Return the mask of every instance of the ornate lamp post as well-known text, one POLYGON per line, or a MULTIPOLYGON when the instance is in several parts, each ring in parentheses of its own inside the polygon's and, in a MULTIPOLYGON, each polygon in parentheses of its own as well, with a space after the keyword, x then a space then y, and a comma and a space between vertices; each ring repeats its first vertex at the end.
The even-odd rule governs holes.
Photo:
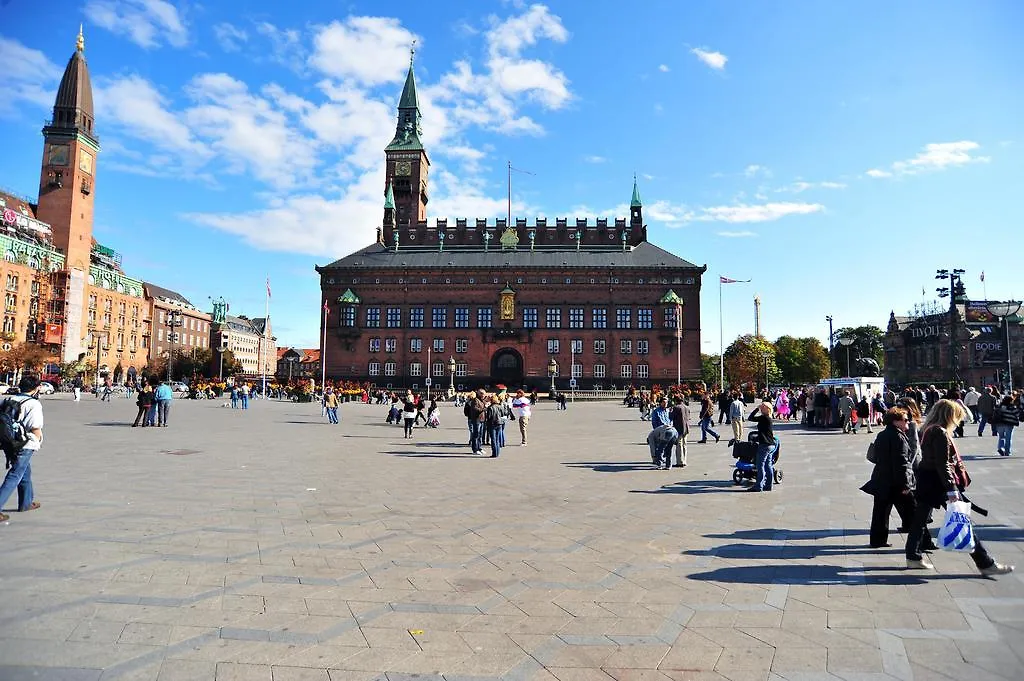
POLYGON ((172 379, 173 351, 175 345, 178 341, 178 336, 175 328, 183 326, 182 312, 179 310, 170 310, 168 313, 167 325, 169 329, 169 339, 171 343, 171 347, 168 352, 168 356, 167 379, 169 383, 172 379))
POLYGON ((936 289, 938 296, 943 298, 948 296, 950 300, 949 316, 951 377, 953 387, 958 388, 960 384, 959 369, 959 342, 957 337, 958 317, 956 302, 957 298, 966 296, 961 276, 966 270, 955 268, 951 270, 941 269, 936 271, 936 280, 948 280, 948 286, 942 286, 936 289))
POLYGON ((854 339, 851 337, 838 337, 838 342, 846 348, 847 366, 847 377, 851 377, 850 350, 850 346, 854 343, 854 339))
POLYGON ((834 358, 833 354, 834 352, 834 347, 833 345, 834 341, 833 320, 832 315, 827 315, 825 318, 829 325, 829 354, 830 370, 829 377, 831 378, 835 377, 834 358))
POLYGON ((550 394, 553 398, 556 388, 555 387, 555 377, 558 372, 558 364, 554 358, 555 357, 551 357, 547 366, 548 373, 551 379, 550 394))
POLYGON ((448 364, 450 375, 451 380, 450 387, 450 393, 454 396, 455 390, 455 383, 456 361, 451 355, 448 364))
POLYGON ((992 301, 986 303, 986 307, 991 314, 999 318, 1001 323, 1005 326, 1008 381, 1008 394, 1012 394, 1013 389, 1012 364, 1010 349, 1009 323, 1008 318, 1017 314, 1020 310, 1022 303, 1019 301, 1014 301, 998 302, 992 301))

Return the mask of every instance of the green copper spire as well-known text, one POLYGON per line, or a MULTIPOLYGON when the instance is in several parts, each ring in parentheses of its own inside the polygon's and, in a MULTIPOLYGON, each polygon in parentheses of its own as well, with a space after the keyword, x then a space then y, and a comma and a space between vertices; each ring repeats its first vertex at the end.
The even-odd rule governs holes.
POLYGON ((394 210, 395 208, 394 196, 392 186, 389 180, 386 187, 385 199, 384 208, 394 210))
POLYGON ((421 121, 413 64, 414 48, 410 55, 410 63, 404 87, 398 105, 398 119, 395 136, 385 150, 424 150, 420 138, 422 134, 421 121))
POLYGON ((635 208, 642 207, 642 204, 638 188, 637 180, 634 174, 634 182, 631 202, 630 205, 631 208, 635 208))

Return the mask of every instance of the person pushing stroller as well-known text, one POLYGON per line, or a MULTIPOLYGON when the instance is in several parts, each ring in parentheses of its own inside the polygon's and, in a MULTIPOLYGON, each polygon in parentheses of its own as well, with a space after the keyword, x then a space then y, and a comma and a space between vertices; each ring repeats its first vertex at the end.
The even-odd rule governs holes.
POLYGON ((755 461, 756 483, 746 491, 759 492, 771 491, 775 475, 773 463, 773 456, 780 444, 773 431, 772 412, 772 405, 762 402, 751 414, 748 420, 755 422, 757 426, 757 452, 755 461))

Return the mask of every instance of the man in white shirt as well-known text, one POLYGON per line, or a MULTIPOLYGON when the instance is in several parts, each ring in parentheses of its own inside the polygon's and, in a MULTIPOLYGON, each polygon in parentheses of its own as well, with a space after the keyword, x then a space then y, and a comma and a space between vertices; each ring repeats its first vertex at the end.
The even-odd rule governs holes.
MULTIPOLYGON (((19 450, 12 452, 5 450, 9 470, 0 488, 0 510, 16 488, 19 497, 18 512, 36 510, 41 505, 33 499, 33 490, 30 465, 31 457, 41 446, 44 417, 42 406, 38 399, 40 381, 37 375, 25 374, 20 381, 17 393, 6 398, 4 402, 15 401, 20 403, 20 414, 18 421, 23 427, 27 440, 19 450)), ((9 515, 0 512, 0 523, 9 520, 9 515)))
POLYGON ((512 400, 511 406, 514 414, 519 422, 519 427, 522 441, 521 446, 527 446, 527 433, 529 422, 531 415, 531 404, 530 399, 521 389, 516 392, 516 397, 512 400))
POLYGON ((970 409, 972 416, 972 423, 978 423, 978 405, 980 394, 974 387, 971 387, 964 397, 964 404, 970 409))

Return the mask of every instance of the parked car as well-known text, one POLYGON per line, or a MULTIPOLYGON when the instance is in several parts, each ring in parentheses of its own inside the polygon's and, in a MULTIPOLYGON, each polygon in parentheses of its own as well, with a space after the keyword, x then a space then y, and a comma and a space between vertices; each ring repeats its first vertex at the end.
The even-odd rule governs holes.
POLYGON ((169 384, 173 392, 189 392, 189 386, 182 382, 173 382, 169 384))
POLYGON ((0 383, 0 394, 5 394, 9 391, 11 390, 12 386, 6 383, 0 383))
POLYGON ((40 383, 39 388, 39 393, 45 395, 50 395, 55 393, 56 391, 55 387, 50 383, 45 381, 40 383))

